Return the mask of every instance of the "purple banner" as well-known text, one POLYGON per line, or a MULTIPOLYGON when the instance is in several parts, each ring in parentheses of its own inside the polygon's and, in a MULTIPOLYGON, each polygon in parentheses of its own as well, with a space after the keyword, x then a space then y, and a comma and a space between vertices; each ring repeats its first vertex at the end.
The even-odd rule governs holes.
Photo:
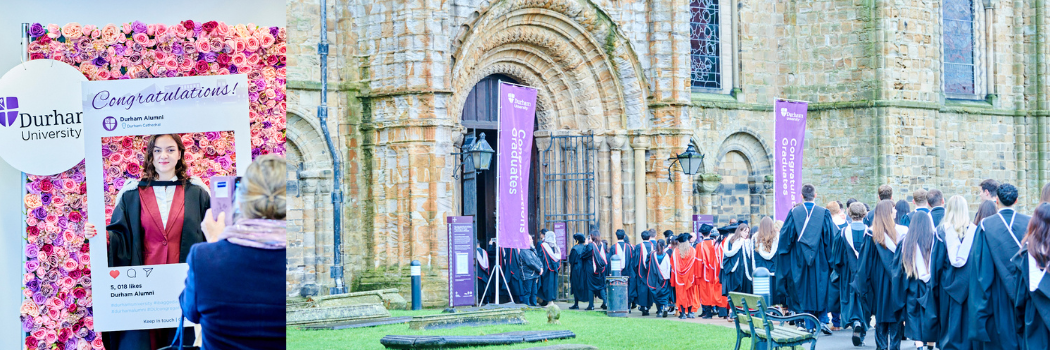
POLYGON ((567 250, 566 224, 563 222, 558 223, 554 223, 553 227, 553 231, 556 237, 556 241, 560 252, 562 252, 562 260, 567 260, 568 254, 566 254, 567 250))
POLYGON ((473 216, 448 216, 447 220, 448 232, 449 302, 451 307, 460 306, 473 306, 475 302, 475 254, 475 236, 473 228, 473 216))
POLYGON ((803 147, 806 125, 808 102, 777 100, 774 105, 775 121, 774 179, 775 189, 774 199, 775 215, 775 220, 785 220, 790 210, 797 203, 801 201, 803 147))
POLYGON ((498 166, 498 189, 497 238, 500 247, 526 249, 530 247, 530 237, 528 227, 528 184, 530 171, 536 98, 537 94, 535 89, 500 82, 499 88, 499 129, 497 162, 498 166))

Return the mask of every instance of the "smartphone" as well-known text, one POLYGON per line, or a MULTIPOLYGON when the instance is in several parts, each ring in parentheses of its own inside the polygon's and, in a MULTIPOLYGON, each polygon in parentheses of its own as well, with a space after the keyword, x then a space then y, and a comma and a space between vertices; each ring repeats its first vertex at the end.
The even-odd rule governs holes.
POLYGON ((211 178, 211 193, 212 191, 211 206, 212 214, 214 220, 218 220, 219 215, 224 215, 226 227, 234 223, 234 212, 236 208, 236 199, 237 189, 241 179, 239 176, 215 176, 211 178))

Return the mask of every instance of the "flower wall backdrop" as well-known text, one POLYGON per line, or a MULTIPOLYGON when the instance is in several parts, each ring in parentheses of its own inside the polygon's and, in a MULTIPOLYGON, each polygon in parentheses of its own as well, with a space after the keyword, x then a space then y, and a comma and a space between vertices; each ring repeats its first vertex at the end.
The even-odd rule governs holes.
MULTIPOLYGON (((116 196, 127 179, 137 180, 141 178, 149 136, 120 136, 103 138, 102 147, 104 181, 106 224, 108 224, 116 203, 116 196)), ((229 131, 188 133, 179 135, 186 149, 184 157, 187 167, 187 176, 200 177, 208 186, 212 176, 229 176, 236 175, 236 152, 233 132, 229 131)))
MULTIPOLYGON (((207 75, 247 74, 249 83, 252 159, 261 154, 285 154, 286 32, 284 28, 238 24, 233 26, 214 21, 200 23, 188 20, 174 25, 135 23, 99 26, 70 23, 63 26, 34 24, 29 27, 30 43, 28 47, 30 59, 56 59, 77 67, 90 80, 134 79, 207 75)), ((58 175, 44 176, 29 175, 26 185, 26 258, 21 316, 26 346, 30 349, 101 349, 104 345, 93 329, 89 249, 83 236, 83 228, 86 221, 84 163, 58 175)), ((194 159, 194 175, 220 174, 226 154, 218 157, 219 149, 233 149, 232 138, 224 148, 206 135, 205 153, 210 146, 218 156, 194 159)), ((130 176, 135 167, 127 156, 122 175, 113 178, 130 176)), ((126 139, 112 140, 123 144, 126 139)), ((228 162, 236 161, 231 155, 228 162)))

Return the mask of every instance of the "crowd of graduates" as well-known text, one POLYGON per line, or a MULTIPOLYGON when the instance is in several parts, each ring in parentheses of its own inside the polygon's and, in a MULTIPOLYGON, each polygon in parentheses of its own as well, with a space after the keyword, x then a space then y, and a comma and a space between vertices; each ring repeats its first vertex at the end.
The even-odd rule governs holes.
MULTIPOLYGON (((730 292, 753 293, 754 270, 764 268, 773 275, 772 302, 785 313, 808 313, 818 317, 821 324, 799 324, 812 332, 852 328, 853 344, 861 347, 870 327, 874 328, 877 349, 899 349, 904 338, 916 342, 916 348, 963 349, 1049 349, 1050 345, 1050 278, 1043 279, 1050 261, 1050 183, 1042 188, 1039 202, 1031 216, 1013 209, 1019 198, 1017 187, 988 179, 982 182, 977 212, 971 215, 969 203, 959 194, 946 200, 940 190, 915 190, 910 203, 903 200, 894 201, 892 188, 885 184, 877 189, 879 201, 872 206, 855 200, 817 205, 815 188, 808 184, 801 187, 802 202, 791 209, 783 222, 764 216, 754 235, 748 222, 731 222, 730 226, 717 229, 705 223, 696 234, 664 231, 661 239, 653 228, 642 232, 639 244, 630 244, 623 230, 617 230, 615 243, 605 242, 593 225, 588 235, 574 234, 575 244, 568 253, 572 310, 586 302, 586 310, 594 310, 594 297, 604 300, 601 308, 606 309, 606 279, 616 267, 628 278, 629 308, 639 310, 642 316, 731 319, 727 297, 730 292)), ((557 300, 557 275, 562 255, 549 232, 542 230, 533 249, 504 249, 499 258, 507 274, 506 290, 519 302, 535 305, 557 300)), ((486 285, 488 255, 496 250, 491 243, 487 251, 478 246, 479 286, 486 285)))

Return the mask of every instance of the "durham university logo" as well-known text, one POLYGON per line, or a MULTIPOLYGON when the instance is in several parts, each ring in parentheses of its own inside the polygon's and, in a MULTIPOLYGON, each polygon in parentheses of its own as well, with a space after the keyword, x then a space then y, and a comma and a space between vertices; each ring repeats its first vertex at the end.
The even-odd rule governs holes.
POLYGON ((7 127, 13 125, 18 115, 17 109, 18 107, 18 101, 17 97, 0 97, 0 125, 7 127))

